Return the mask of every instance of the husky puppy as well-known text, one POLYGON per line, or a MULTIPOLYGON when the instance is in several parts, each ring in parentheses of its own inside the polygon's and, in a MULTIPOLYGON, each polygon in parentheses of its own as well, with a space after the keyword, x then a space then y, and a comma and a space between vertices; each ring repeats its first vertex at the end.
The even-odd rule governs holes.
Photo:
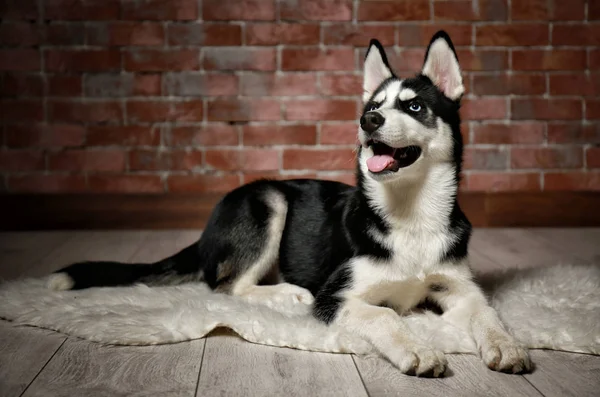
POLYGON ((363 337, 403 373, 421 376, 443 376, 448 362, 442 352, 434 350, 409 331, 401 315, 426 301, 436 303, 446 320, 470 333, 475 340, 484 363, 493 370, 520 373, 531 368, 528 354, 505 329, 473 278, 468 263, 468 245, 472 226, 458 205, 457 196, 463 151, 459 114, 459 103, 464 90, 458 59, 449 36, 441 30, 434 35, 428 47, 421 73, 415 77, 404 79, 397 77, 391 69, 382 45, 373 39, 365 56, 363 93, 364 109, 360 122, 356 188, 337 182, 315 180, 257 181, 231 191, 217 204, 199 241, 168 258, 153 264, 137 265, 108 262, 87 262, 70 265, 50 277, 49 286, 55 289, 76 289, 137 283, 170 284, 202 280, 214 290, 266 303, 288 296, 312 305, 314 316, 326 323, 335 323, 363 337), (267 278, 275 282, 265 286, 267 278))

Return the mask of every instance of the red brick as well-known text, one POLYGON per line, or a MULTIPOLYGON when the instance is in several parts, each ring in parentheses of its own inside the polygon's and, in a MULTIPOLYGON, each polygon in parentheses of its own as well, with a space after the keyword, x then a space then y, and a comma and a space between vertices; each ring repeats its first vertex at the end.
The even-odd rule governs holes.
POLYGON ((473 135, 473 143, 478 144, 541 144, 544 139, 544 124, 533 122, 520 122, 522 123, 500 124, 477 124, 472 127, 473 135))
POLYGON ((62 22, 60 23, 54 23, 43 25, 44 45, 84 45, 86 38, 86 28, 83 22, 62 22))
POLYGON ((285 120, 314 120, 318 121, 325 120, 352 120, 357 118, 357 113, 356 102, 352 100, 326 100, 319 99, 315 100, 293 100, 285 102, 285 120))
POLYGON ((52 100, 48 102, 48 119, 52 121, 77 122, 115 122, 123 120, 123 115, 121 103, 117 101, 88 101, 84 102, 64 100, 52 100))
POLYGON ((263 48, 259 49, 247 48, 239 48, 208 48, 204 50, 204 68, 207 70, 248 70, 271 71, 276 69, 276 53, 274 48, 263 48))
POLYGON ((600 120, 600 99, 595 98, 595 99, 585 99, 586 115, 586 119, 589 120, 600 120))
POLYGON ((476 27, 476 44, 480 46, 522 46, 545 45, 549 44, 549 29, 547 24, 516 24, 512 25, 485 25, 476 27))
POLYGON ((12 125, 5 128, 7 146, 20 148, 27 147, 40 147, 44 148, 55 147, 60 147, 79 146, 84 143, 85 133, 84 127, 78 125, 62 124, 36 124, 30 123, 23 125, 12 125))
POLYGON ((236 0, 203 0, 202 16, 205 21, 214 20, 275 20, 275 0, 247 0, 243 2, 236 0))
POLYGON ((403 24, 397 27, 399 34, 399 40, 398 44, 401 46, 411 46, 426 47, 429 43, 433 35, 439 30, 444 30, 451 36, 454 46, 467 46, 472 44, 472 25, 439 24, 437 23, 434 25, 415 25, 403 24))
POLYGON ((369 2, 363 1, 359 3, 358 14, 358 20, 363 21, 399 21, 422 20, 430 20, 430 15, 429 2, 425 0, 400 0, 396 1, 385 1, 369 2))
POLYGON ((280 16, 282 20, 298 20, 321 21, 350 21, 352 18, 352 0, 280 0, 280 16))
POLYGON ((321 180, 327 180, 334 181, 354 186, 356 185, 356 177, 354 172, 337 172, 333 173, 327 172, 317 172, 317 178, 321 180))
POLYGON ((90 190, 94 192, 113 193, 149 193, 164 192, 164 186, 160 176, 158 175, 114 175, 88 175, 88 182, 90 190))
POLYGON ((563 191, 600 191, 600 172, 587 172, 576 171, 572 172, 567 172, 545 173, 544 178, 544 186, 545 190, 554 191, 560 190, 563 191))
POLYGON ((12 96, 42 96, 44 92, 44 86, 42 76, 37 74, 7 73, 5 73, 3 83, 0 89, 0 93, 3 97, 12 96))
POLYGON ((331 124, 321 123, 320 144, 346 145, 358 145, 358 140, 357 136, 358 130, 358 126, 356 122, 346 122, 342 123, 337 123, 331 124))
POLYGON ((228 175, 170 175, 167 180, 169 192, 179 193, 184 192, 215 193, 221 193, 228 192, 240 186, 240 179, 238 175, 226 174, 228 175))
POLYGON ((354 70, 354 52, 351 47, 333 48, 322 50, 318 48, 309 47, 307 48, 284 48, 281 54, 282 70, 298 70, 302 71, 315 70, 333 71, 344 70, 354 70))
POLYGON ((242 31, 240 25, 222 24, 187 23, 181 24, 169 24, 168 31, 168 40, 170 45, 189 45, 212 46, 238 46, 242 44, 242 31))
POLYGON ((591 70, 595 71, 599 71, 600 69, 600 49, 590 49, 589 54, 588 68, 591 70))
POLYGON ((115 22, 105 25, 101 25, 97 27, 95 34, 88 33, 88 44, 92 45, 115 46, 154 46, 163 45, 165 40, 165 31, 162 23, 154 22, 115 22))
POLYGON ((280 119, 280 101, 263 99, 242 100, 232 99, 216 99, 208 101, 208 108, 207 112, 209 121, 225 121, 229 122, 244 121, 267 121, 280 119))
POLYGON ((600 123, 590 124, 585 126, 578 122, 575 123, 548 124, 547 138, 549 143, 559 143, 600 144, 600 123))
POLYGON ((118 0, 52 0, 44 2, 44 18, 50 20, 110 20, 119 18, 119 13, 120 5, 118 0))
POLYGON ((353 25, 345 23, 346 24, 336 24, 323 27, 324 31, 324 44, 363 46, 368 46, 372 38, 376 38, 380 41, 382 45, 393 45, 395 40, 395 27, 392 25, 353 25))
POLYGON ((54 153, 50 153, 48 157, 48 169, 60 171, 100 171, 104 172, 111 171, 124 171, 126 162, 125 152, 118 150, 70 150, 64 152, 54 153))
POLYGON ((588 0, 588 20, 600 20, 600 1, 596 0, 588 0))
POLYGON ((600 24, 572 24, 566 25, 554 24, 552 35, 552 44, 555 45, 590 46, 596 46, 600 45, 600 24))
POLYGON ((467 185, 469 191, 484 191, 488 192, 517 191, 540 191, 540 174, 536 173, 514 173, 506 172, 502 173, 492 172, 478 173, 472 172, 467 175, 467 185))
POLYGON ((115 50, 46 50, 44 54, 45 60, 45 69, 48 71, 62 72, 91 71, 103 71, 118 70, 120 67, 120 53, 115 50))
POLYGON ((295 144, 312 145, 316 144, 316 125, 249 125, 243 127, 243 139, 244 145, 256 146, 261 145, 282 145, 295 144))
MULTIPOLYGON (((482 50, 458 49, 457 54, 462 71, 480 71, 503 70, 507 69, 508 65, 508 51, 486 50, 482 50)), ((423 63, 424 56, 416 59, 419 65, 423 63)))
POLYGON ((37 25, 33 23, 21 22, 3 22, 0 26, 0 45, 5 46, 14 46, 25 47, 38 45, 40 42, 40 36, 37 25))
POLYGON ((201 126, 172 126, 170 132, 168 144, 175 147, 188 146, 228 146, 237 145, 239 142, 237 127, 226 124, 216 123, 212 123, 201 126))
POLYGON ((39 52, 35 49, 0 49, 0 71, 16 71, 39 70, 41 65, 39 52))
POLYGON ((74 97, 82 95, 82 75, 57 74, 57 75, 46 75, 48 95, 51 96, 63 96, 74 97))
POLYGON ((135 100, 129 100, 126 105, 128 122, 150 122, 173 121, 202 121, 203 117, 203 107, 202 100, 192 100, 180 101, 158 100, 145 101, 135 100))
POLYGON ((202 169, 202 151, 186 151, 182 150, 168 151, 164 151, 144 149, 131 151, 129 154, 129 170, 134 171, 152 171, 175 170, 192 170, 196 168, 202 169))
POLYGON ((588 75, 581 73, 562 73, 560 74, 553 74, 549 76, 550 88, 549 90, 551 95, 564 95, 587 96, 600 96, 600 73, 591 73, 588 75))
POLYGON ((544 21, 551 20, 583 20, 585 16, 585 6, 586 0, 572 0, 567 2, 560 0, 530 0, 526 1, 516 1, 511 4, 511 18, 514 20, 540 20, 544 21))
POLYGON ((497 119, 504 119, 507 114, 506 100, 503 98, 487 98, 487 97, 470 100, 467 99, 463 100, 460 112, 462 120, 474 120, 497 119))
POLYGON ((586 151, 586 164, 588 168, 600 168, 600 147, 589 147, 586 151))
POLYGON ((5 121, 25 121, 23 122, 42 121, 44 118, 44 112, 42 100, 18 99, 4 99, 0 101, 0 120, 5 121))
POLYGON ((238 91, 238 76, 231 74, 188 72, 182 72, 180 73, 172 73, 164 75, 163 80, 163 91, 165 95, 182 96, 222 96, 237 95, 238 91))
POLYGON ((586 52, 583 50, 565 50, 554 49, 550 50, 513 50, 512 70, 584 70, 586 67, 586 52))
POLYGON ((304 149, 285 149, 283 155, 283 169, 301 169, 324 170, 351 170, 355 168, 355 154, 353 149, 331 149, 323 150, 312 148, 304 149))
POLYGON ((257 23, 246 25, 246 45, 273 45, 282 44, 303 45, 318 44, 320 39, 320 26, 316 24, 271 23, 257 23))
MULTIPOLYGON (((397 71, 408 71, 414 73, 419 72, 422 68, 424 62, 425 50, 424 48, 409 48, 401 50, 399 54, 391 48, 387 51, 388 59, 392 68, 397 71)), ((365 58, 362 52, 359 59, 360 67, 361 71, 364 67, 364 60, 365 58)))
POLYGON ((531 119, 534 120, 573 120, 582 118, 582 105, 580 99, 552 99, 531 98, 527 99, 511 99, 511 118, 515 120, 531 119))
POLYGON ((26 175, 10 175, 8 178, 8 184, 10 192, 15 193, 79 193, 87 190, 86 179, 84 175, 60 174, 28 174, 26 175))
POLYGON ((498 148, 480 148, 466 147, 464 154, 464 163, 465 169, 474 170, 502 170, 507 168, 508 162, 508 156, 506 151, 498 148))
POLYGON ((44 154, 40 151, 14 150, 0 150, 0 171, 26 171, 43 170, 45 167, 44 154))
POLYGON ((488 75, 473 75, 473 85, 470 91, 476 95, 537 95, 546 93, 546 77, 542 74, 514 74, 510 75, 506 74, 492 74, 488 75))
POLYGON ((250 96, 289 96, 312 95, 317 94, 316 83, 316 75, 305 73, 282 73, 275 74, 253 73, 255 74, 245 73, 242 77, 240 89, 241 95, 250 96))
POLYGON ((363 79, 361 75, 349 74, 325 74, 320 77, 320 90, 321 94, 334 96, 337 95, 360 95, 362 92, 363 79))
POLYGON ((0 15, 2 15, 2 18, 7 20, 16 19, 22 19, 33 20, 37 18, 39 14, 38 9, 38 0, 3 0, 0 4, 0 15))
POLYGON ((130 73, 126 74, 123 73, 119 74, 87 74, 85 81, 85 95, 93 97, 121 97, 141 95, 160 95, 161 91, 161 84, 160 75, 156 74, 139 74, 135 75, 130 73))
POLYGON ((279 150, 271 149, 245 149, 243 150, 206 150, 206 165, 213 169, 230 171, 239 170, 254 170, 258 171, 279 170, 279 150))
MULTIPOLYGON (((196 20, 198 16, 197 0, 142 0, 132 1, 128 0, 122 2, 122 19, 145 20, 196 20)), ((118 18, 110 18, 113 19, 120 19, 118 18)))
POLYGON ((490 20, 506 20, 508 13, 506 0, 484 0, 476 2, 469 0, 459 0, 457 1, 434 1, 434 16, 435 20, 450 20, 467 21, 490 20))
POLYGON ((87 130, 87 145, 94 146, 159 146, 161 139, 161 132, 159 127, 153 126, 90 126, 87 130))
POLYGON ((130 71, 170 71, 195 70, 199 68, 199 51, 196 49, 173 49, 167 50, 150 49, 146 50, 132 50, 124 53, 124 69, 130 71))
POLYGON ((511 168, 551 169, 556 168, 580 168, 583 164, 583 156, 582 147, 578 146, 564 146, 560 147, 549 147, 527 148, 512 148, 511 153, 511 168))

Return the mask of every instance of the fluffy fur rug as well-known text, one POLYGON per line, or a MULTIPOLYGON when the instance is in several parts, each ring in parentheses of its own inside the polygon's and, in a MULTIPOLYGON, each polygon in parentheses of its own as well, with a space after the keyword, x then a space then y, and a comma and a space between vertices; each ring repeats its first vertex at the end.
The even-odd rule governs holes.
MULTIPOLYGON (((250 342, 307 350, 364 354, 372 352, 370 345, 338 328, 325 326, 310 317, 310 307, 290 299, 272 307, 253 304, 234 297, 213 293, 205 285, 190 284, 173 287, 148 287, 144 285, 120 288, 96 288, 79 291, 56 292, 46 288, 44 279, 28 279, 5 283, 0 286, 0 316, 17 324, 46 328, 105 344, 136 345, 166 344, 201 338, 217 327, 229 328, 250 342)), ((481 279, 481 283, 506 325, 523 344, 529 347, 600 354, 600 265, 583 266, 558 266, 541 269, 522 270, 488 275, 481 279)), ((434 346, 448 353, 475 353, 475 346, 470 337, 431 312, 409 314, 406 319, 411 329, 434 346)))

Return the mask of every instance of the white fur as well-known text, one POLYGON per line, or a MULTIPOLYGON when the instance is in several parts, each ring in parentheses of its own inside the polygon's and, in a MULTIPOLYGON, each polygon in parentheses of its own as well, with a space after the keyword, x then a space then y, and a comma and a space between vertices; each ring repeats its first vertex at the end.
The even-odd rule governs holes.
POLYGON ((465 89, 462 80, 461 72, 458 62, 446 40, 442 38, 439 38, 431 44, 426 61, 424 65, 421 73, 430 78, 433 83, 449 98, 455 100, 459 99, 464 93, 465 89))
POLYGON ((70 290, 75 284, 73 279, 66 273, 57 273, 51 275, 48 277, 47 286, 50 290, 61 291, 70 290))
POLYGON ((366 102, 373 94, 383 81, 393 76, 392 73, 383 61, 383 57, 377 46, 370 46, 364 64, 363 96, 363 101, 366 102))
MULTIPOLYGON (((178 286, 149 288, 144 285, 114 288, 96 288, 74 291, 53 291, 46 288, 47 278, 7 282, 0 286, 0 317, 13 321, 15 325, 28 325, 51 329, 82 338, 108 344, 141 345, 172 343, 201 338, 219 326, 228 327, 250 342, 317 351, 356 353, 361 354, 373 353, 372 345, 334 325, 326 327, 311 316, 309 306, 288 301, 272 308, 247 302, 241 298, 211 292, 204 284, 187 284, 178 286)), ((600 355, 600 268, 596 266, 550 266, 542 268, 522 270, 489 276, 481 280, 485 293, 491 297, 490 302, 507 328, 525 347, 550 349, 595 354, 600 355)), ((446 353, 477 353, 477 348, 472 338, 445 318, 427 313, 407 313, 403 318, 406 326, 428 346, 446 353)))

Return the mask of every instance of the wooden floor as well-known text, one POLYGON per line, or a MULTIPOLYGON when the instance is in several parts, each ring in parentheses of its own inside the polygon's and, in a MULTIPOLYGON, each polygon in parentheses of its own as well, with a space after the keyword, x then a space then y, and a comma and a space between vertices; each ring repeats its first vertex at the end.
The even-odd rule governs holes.
MULTIPOLYGON (((468 396, 600 396, 600 357, 588 355, 536 350, 531 353, 537 369, 533 373, 523 376, 501 374, 490 371, 473 355, 449 355, 451 375, 442 379, 419 379, 402 375, 382 359, 308 352, 250 344, 226 332, 218 333, 206 339, 172 345, 148 347, 108 347, 35 328, 17 327, 0 320, 0 396, 196 396, 200 397, 223 396, 468 396)), ((0 233, 0 278, 9 279, 25 276, 42 276, 73 261, 98 259, 142 262, 159 259, 194 241, 200 232, 189 231, 58 232, 0 233)), ((473 266, 481 271, 510 267, 542 266, 559 262, 600 264, 600 229, 479 229, 474 233, 471 249, 473 266)))

